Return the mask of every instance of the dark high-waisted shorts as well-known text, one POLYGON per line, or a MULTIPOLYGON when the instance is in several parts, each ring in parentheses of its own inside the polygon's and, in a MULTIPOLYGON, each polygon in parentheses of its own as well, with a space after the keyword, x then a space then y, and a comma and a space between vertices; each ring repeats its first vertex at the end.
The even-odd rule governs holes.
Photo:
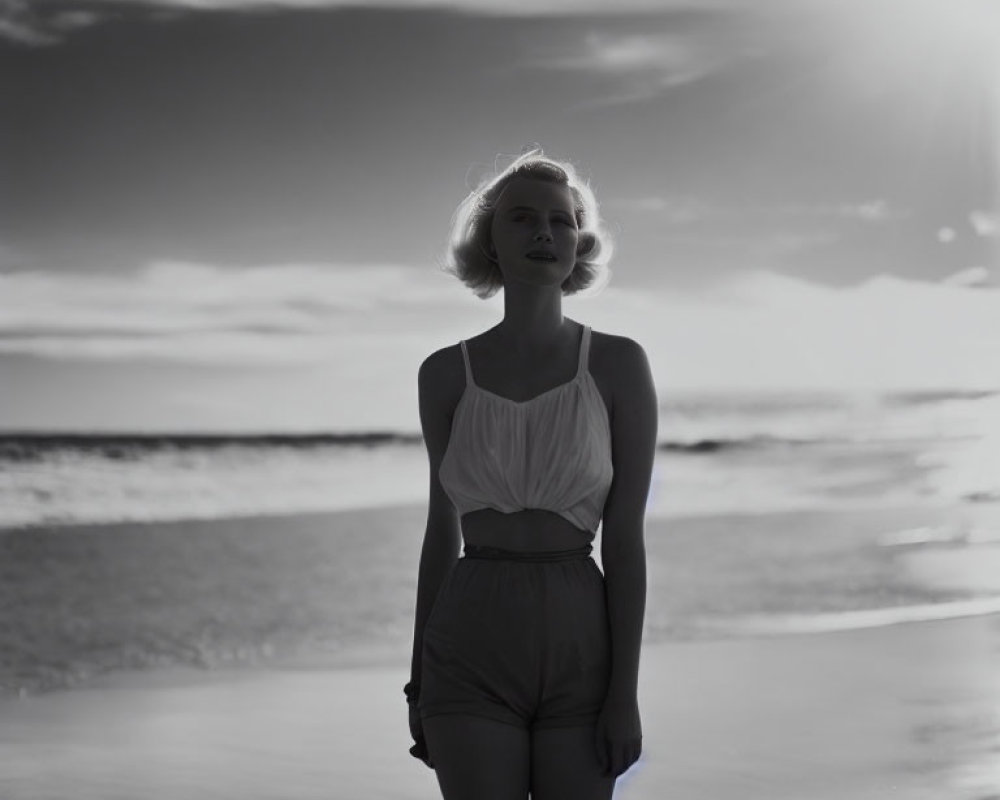
POLYGON ((446 576, 431 611, 423 635, 421 686, 418 708, 421 718, 448 713, 474 714, 529 729, 594 724, 603 705, 610 675, 611 644, 604 577, 590 555, 591 545, 567 551, 527 553, 466 545, 464 554, 446 576))

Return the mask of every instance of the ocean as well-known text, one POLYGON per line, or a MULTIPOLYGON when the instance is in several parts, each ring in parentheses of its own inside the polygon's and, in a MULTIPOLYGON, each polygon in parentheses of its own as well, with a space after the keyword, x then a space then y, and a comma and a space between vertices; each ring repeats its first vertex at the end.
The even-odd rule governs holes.
MULTIPOLYGON (((886 507, 911 504, 990 503, 1000 501, 1000 392, 941 392, 883 394, 787 393, 690 393, 667 397, 660 407, 658 447, 647 507, 649 517, 823 509, 886 507)), ((419 432, 371 432, 366 434, 262 435, 105 434, 34 432, 0 433, 0 528, 219 518, 265 514, 309 513, 427 502, 427 458, 419 432)))
MULTIPOLYGON (((0 694, 71 687, 105 671, 176 665, 214 666, 265 663, 275 658, 331 659, 354 663, 386 653, 393 664, 408 659, 427 487, 427 458, 419 433, 373 431, 367 434, 243 435, 12 433, 0 436, 0 653, 0 694)), ((644 639, 649 642, 822 632, 1000 612, 1000 393, 935 392, 888 395, 734 394, 670 395, 660 409, 658 447, 647 505, 646 543, 649 580, 644 639)), ((600 565, 603 531, 599 530, 593 557, 600 565)))

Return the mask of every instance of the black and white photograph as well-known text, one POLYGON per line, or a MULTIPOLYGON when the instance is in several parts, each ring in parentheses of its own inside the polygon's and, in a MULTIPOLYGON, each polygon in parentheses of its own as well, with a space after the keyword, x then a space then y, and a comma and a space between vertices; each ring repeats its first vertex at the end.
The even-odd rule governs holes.
POLYGON ((982 0, 0 0, 0 800, 998 800, 1000 796, 1000 1, 982 0))

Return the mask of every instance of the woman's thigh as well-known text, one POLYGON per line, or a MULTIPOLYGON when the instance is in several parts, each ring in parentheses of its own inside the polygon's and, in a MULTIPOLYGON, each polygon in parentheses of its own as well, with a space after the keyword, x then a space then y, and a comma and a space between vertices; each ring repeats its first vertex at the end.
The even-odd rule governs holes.
POLYGON ((454 713, 434 715, 421 721, 429 753, 444 800, 525 800, 528 796, 531 751, 529 730, 480 716, 454 713))
POLYGON ((532 734, 531 747, 531 790, 533 800, 611 800, 616 778, 602 773, 597 757, 594 726, 575 726, 536 729, 532 734))

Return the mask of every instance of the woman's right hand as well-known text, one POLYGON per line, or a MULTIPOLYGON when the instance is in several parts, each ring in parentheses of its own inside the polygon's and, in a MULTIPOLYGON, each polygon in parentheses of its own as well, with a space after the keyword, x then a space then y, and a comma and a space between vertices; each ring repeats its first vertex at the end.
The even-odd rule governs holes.
POLYGON ((426 741, 424 736, 422 722, 416 705, 412 704, 408 706, 409 712, 409 724, 411 735, 416 743, 409 749, 410 754, 424 762, 429 768, 434 769, 434 766, 430 759, 426 745, 426 741))

